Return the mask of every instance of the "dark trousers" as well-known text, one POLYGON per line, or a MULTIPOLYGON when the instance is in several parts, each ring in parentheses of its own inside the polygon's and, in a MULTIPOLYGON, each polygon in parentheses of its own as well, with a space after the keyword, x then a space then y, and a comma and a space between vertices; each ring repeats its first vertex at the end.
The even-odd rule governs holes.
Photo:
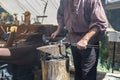
POLYGON ((97 73, 96 66, 97 68, 98 56, 99 52, 98 48, 93 48, 95 49, 91 48, 88 48, 84 50, 81 50, 76 47, 73 46, 71 47, 73 58, 75 70, 75 80, 96 80, 97 73))

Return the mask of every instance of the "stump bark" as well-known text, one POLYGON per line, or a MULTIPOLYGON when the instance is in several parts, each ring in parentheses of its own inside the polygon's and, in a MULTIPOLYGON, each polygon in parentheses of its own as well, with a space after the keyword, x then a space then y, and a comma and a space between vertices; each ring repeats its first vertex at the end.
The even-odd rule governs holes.
POLYGON ((68 67, 70 67, 67 65, 68 63, 67 59, 62 60, 64 59, 57 59, 59 60, 53 59, 50 60, 43 60, 41 61, 42 67, 42 80, 70 80, 69 69, 68 67))

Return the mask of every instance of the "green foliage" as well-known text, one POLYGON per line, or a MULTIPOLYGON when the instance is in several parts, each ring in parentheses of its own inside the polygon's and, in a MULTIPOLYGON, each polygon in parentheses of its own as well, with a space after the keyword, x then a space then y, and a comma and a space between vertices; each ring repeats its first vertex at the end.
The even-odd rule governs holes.
MULTIPOLYGON (((110 58, 109 59, 107 54, 108 52, 108 42, 106 37, 102 38, 102 39, 99 43, 99 57, 97 69, 98 71, 107 72, 112 72, 112 60, 110 58)), ((120 64, 116 62, 115 63, 114 70, 116 71, 120 71, 120 64)))
POLYGON ((101 41, 99 43, 99 58, 102 60, 106 60, 107 58, 107 53, 106 55, 107 51, 106 43, 101 41))
POLYGON ((97 66, 98 71, 108 72, 111 71, 111 64, 110 60, 107 59, 107 37, 106 39, 105 35, 99 43, 99 54, 98 67, 97 66))

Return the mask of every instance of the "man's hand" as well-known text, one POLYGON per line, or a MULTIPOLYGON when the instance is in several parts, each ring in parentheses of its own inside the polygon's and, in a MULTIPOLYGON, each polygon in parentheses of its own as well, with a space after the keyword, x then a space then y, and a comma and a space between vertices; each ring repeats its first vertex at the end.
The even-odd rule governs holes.
POLYGON ((56 32, 52 33, 51 38, 53 39, 57 38, 55 37, 60 33, 58 31, 54 31, 56 32))
POLYGON ((88 44, 88 40, 86 39, 82 39, 78 42, 77 43, 77 48, 83 50, 81 49, 86 49, 88 44))
POLYGON ((92 27, 88 33, 86 33, 86 34, 77 44, 77 48, 82 49, 86 49, 88 44, 89 40, 99 32, 99 29, 97 27, 93 27, 93 29, 92 27))
POLYGON ((54 39, 55 39, 60 32, 61 31, 61 27, 59 26, 58 26, 56 31, 53 33, 52 32, 51 38, 54 39))

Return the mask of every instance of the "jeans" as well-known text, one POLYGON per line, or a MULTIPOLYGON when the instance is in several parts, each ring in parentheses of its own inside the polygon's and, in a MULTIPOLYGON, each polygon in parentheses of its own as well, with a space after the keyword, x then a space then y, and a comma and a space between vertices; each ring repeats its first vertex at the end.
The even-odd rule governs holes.
POLYGON ((96 70, 98 59, 99 49, 97 48, 88 48, 84 50, 81 50, 74 46, 71 46, 72 53, 73 57, 73 59, 75 70, 75 80, 96 80, 96 78, 97 70, 96 70))

